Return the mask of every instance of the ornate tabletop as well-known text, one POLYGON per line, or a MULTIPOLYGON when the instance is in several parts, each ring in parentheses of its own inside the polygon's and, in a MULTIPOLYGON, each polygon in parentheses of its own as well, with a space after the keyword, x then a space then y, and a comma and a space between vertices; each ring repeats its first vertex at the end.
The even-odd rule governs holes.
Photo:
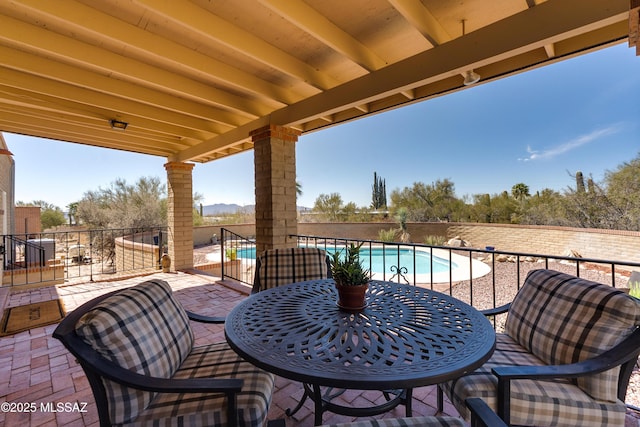
POLYGON ((225 321, 225 333, 229 344, 245 359, 266 370, 283 377, 314 385, 354 389, 384 390, 389 389, 408 389, 442 382, 459 376, 478 367, 490 357, 495 345, 495 332, 490 322, 478 311, 469 305, 452 297, 432 290, 392 282, 372 281, 369 286, 367 307, 358 313, 344 312, 337 305, 337 293, 332 279, 302 282, 263 291, 248 298, 235 307, 225 321))

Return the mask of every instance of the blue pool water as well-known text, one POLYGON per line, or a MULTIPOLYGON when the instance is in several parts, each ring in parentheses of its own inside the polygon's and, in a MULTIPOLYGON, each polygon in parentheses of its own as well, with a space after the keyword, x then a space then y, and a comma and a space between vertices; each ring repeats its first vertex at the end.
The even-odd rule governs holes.
MULTIPOLYGON (((435 256, 432 257, 429 252, 420 250, 413 251, 412 249, 390 247, 384 248, 380 247, 368 248, 363 247, 360 252, 360 256, 364 267, 375 273, 384 273, 387 275, 393 275, 392 266, 399 266, 407 269, 406 275, 413 275, 415 266, 415 274, 430 274, 433 267, 433 273, 438 273, 449 272, 451 263, 451 269, 458 268, 454 262, 435 256)), ((249 248, 238 249, 237 254, 238 258, 252 259, 256 258, 255 247, 249 248)), ((331 255, 336 250, 344 252, 344 248, 323 247, 324 250, 331 255)))

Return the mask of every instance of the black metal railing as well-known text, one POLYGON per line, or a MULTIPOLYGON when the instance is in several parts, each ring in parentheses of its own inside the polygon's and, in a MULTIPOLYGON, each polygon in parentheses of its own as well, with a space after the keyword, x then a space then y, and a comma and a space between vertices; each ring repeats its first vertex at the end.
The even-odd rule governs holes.
POLYGON ((221 275, 223 280, 229 278, 252 286, 255 270, 256 248, 254 239, 248 237, 242 236, 222 227, 221 232, 221 275))
MULTIPOLYGON (((376 279, 397 281, 431 288, 454 296, 480 309, 494 308, 510 301, 522 285, 529 270, 541 268, 549 268, 608 284, 620 288, 626 288, 630 272, 640 269, 640 262, 601 259, 495 250, 491 248, 479 248, 438 246, 422 244, 390 242, 373 240, 304 235, 292 235, 301 246, 322 248, 330 253, 342 250, 351 244, 362 245, 362 257, 365 267, 371 269, 376 279)), ((255 266, 255 241, 223 229, 222 250, 222 278, 229 278, 252 285, 255 266)))
POLYGON ((330 252, 343 249, 352 244, 362 244, 363 262, 368 269, 374 264, 374 256, 381 257, 376 263, 379 271, 372 271, 382 280, 393 280, 433 288, 457 297, 480 309, 493 308, 510 301, 522 284, 529 270, 540 268, 549 268, 563 271, 580 277, 587 275, 600 282, 609 284, 614 287, 625 288, 631 271, 640 269, 640 262, 516 252, 464 247, 436 246, 423 244, 388 242, 372 240, 339 238, 320 236, 294 235, 298 242, 298 246, 309 246, 322 248, 330 252), (429 273, 421 273, 416 264, 427 258, 429 273), (483 299, 481 303, 474 301, 479 292, 476 288, 477 284, 482 286, 483 299), (435 263, 440 263, 445 266, 446 272, 436 273, 435 263), (488 272, 484 266, 489 266, 488 272))
POLYGON ((59 232, 35 233, 12 235, 1 235, 0 245, 3 249, 2 259, 4 273, 3 284, 15 286, 25 284, 66 281, 77 279, 87 279, 92 281, 103 276, 112 277, 116 275, 160 268, 159 260, 166 251, 167 235, 166 227, 153 227, 149 228, 134 228, 79 230, 59 232))
MULTIPOLYGON (((2 252, 3 256, 3 269, 23 268, 30 266, 45 266, 44 254, 45 250, 41 245, 34 243, 32 239, 21 238, 17 236, 4 236, 2 243, 3 248, 2 252)), ((25 235, 24 237, 29 237, 25 235)))

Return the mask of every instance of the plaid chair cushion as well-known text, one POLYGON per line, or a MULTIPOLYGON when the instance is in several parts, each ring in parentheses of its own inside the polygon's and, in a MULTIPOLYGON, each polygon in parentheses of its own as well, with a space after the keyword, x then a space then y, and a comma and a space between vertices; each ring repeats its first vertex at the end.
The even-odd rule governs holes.
MULTIPOLYGON (((640 306, 637 300, 612 287, 551 270, 534 270, 529 273, 522 288, 516 296, 510 308, 505 326, 505 333, 510 336, 523 347, 549 365, 569 364, 589 359, 609 349, 627 337, 640 322, 640 306)), ((611 402, 617 402, 617 390, 619 367, 602 373, 578 379, 577 385, 595 399, 611 402)))
MULTIPOLYGON (((211 378, 222 379, 237 378, 245 380, 241 391, 237 396, 238 412, 238 426, 261 426, 265 424, 274 384, 274 376, 241 359, 226 343, 222 342, 195 348, 172 378, 211 378)), ((163 393, 157 395, 145 411, 141 412, 134 422, 124 425, 129 426, 152 426, 156 427, 171 426, 227 426, 226 401, 224 394, 211 394, 191 393, 185 394, 163 393)))
POLYGON ((354 421, 356 422, 326 425, 323 427, 464 427, 466 424, 457 418, 445 416, 436 417, 434 416, 423 416, 421 417, 393 418, 386 419, 354 421))
MULTIPOLYGON (((550 381, 517 380, 511 381, 511 421, 512 425, 533 426, 569 426, 594 427, 624 425, 626 407, 624 403, 619 401, 611 402, 596 401, 572 382, 562 379, 550 381)), ((505 334, 496 334, 496 350, 490 359, 480 368, 456 380, 439 385, 462 416, 469 421, 470 413, 464 402, 467 397, 481 397, 495 412, 497 408, 497 379, 490 370, 497 366, 520 366, 525 365, 538 366, 546 364, 505 334)))
MULTIPOLYGON (((194 339, 186 312, 173 297, 171 287, 163 280, 152 280, 124 290, 105 300, 83 316, 76 326, 76 333, 105 358, 133 371, 147 376, 169 378, 173 376, 192 349, 194 339)), ((153 392, 129 389, 111 381, 104 380, 112 423, 125 423, 134 418, 149 405, 154 396, 153 392)))
POLYGON ((258 259, 258 265, 254 282, 253 293, 291 283, 308 280, 321 279, 329 277, 329 269, 327 263, 327 255, 325 251, 317 248, 279 248, 265 251, 258 259))

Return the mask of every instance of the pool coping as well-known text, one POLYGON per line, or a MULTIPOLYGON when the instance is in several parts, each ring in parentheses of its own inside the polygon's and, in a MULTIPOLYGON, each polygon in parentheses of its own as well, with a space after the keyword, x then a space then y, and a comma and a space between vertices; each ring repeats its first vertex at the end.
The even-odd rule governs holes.
MULTIPOLYGON (((415 283, 415 285, 437 283, 455 283, 481 277, 489 273, 491 269, 488 265, 481 261, 470 257, 454 253, 448 250, 437 248, 427 248, 399 245, 398 249, 409 249, 428 253, 434 256, 454 263, 457 267, 456 269, 444 272, 423 274, 411 274, 405 276, 409 283, 415 283), (473 271, 473 276, 470 275, 473 271)), ((383 275, 383 273, 374 273, 371 279, 378 280, 393 280, 398 278, 394 276, 383 275)), ((377 247, 383 247, 383 245, 373 245, 372 248, 377 247)))

